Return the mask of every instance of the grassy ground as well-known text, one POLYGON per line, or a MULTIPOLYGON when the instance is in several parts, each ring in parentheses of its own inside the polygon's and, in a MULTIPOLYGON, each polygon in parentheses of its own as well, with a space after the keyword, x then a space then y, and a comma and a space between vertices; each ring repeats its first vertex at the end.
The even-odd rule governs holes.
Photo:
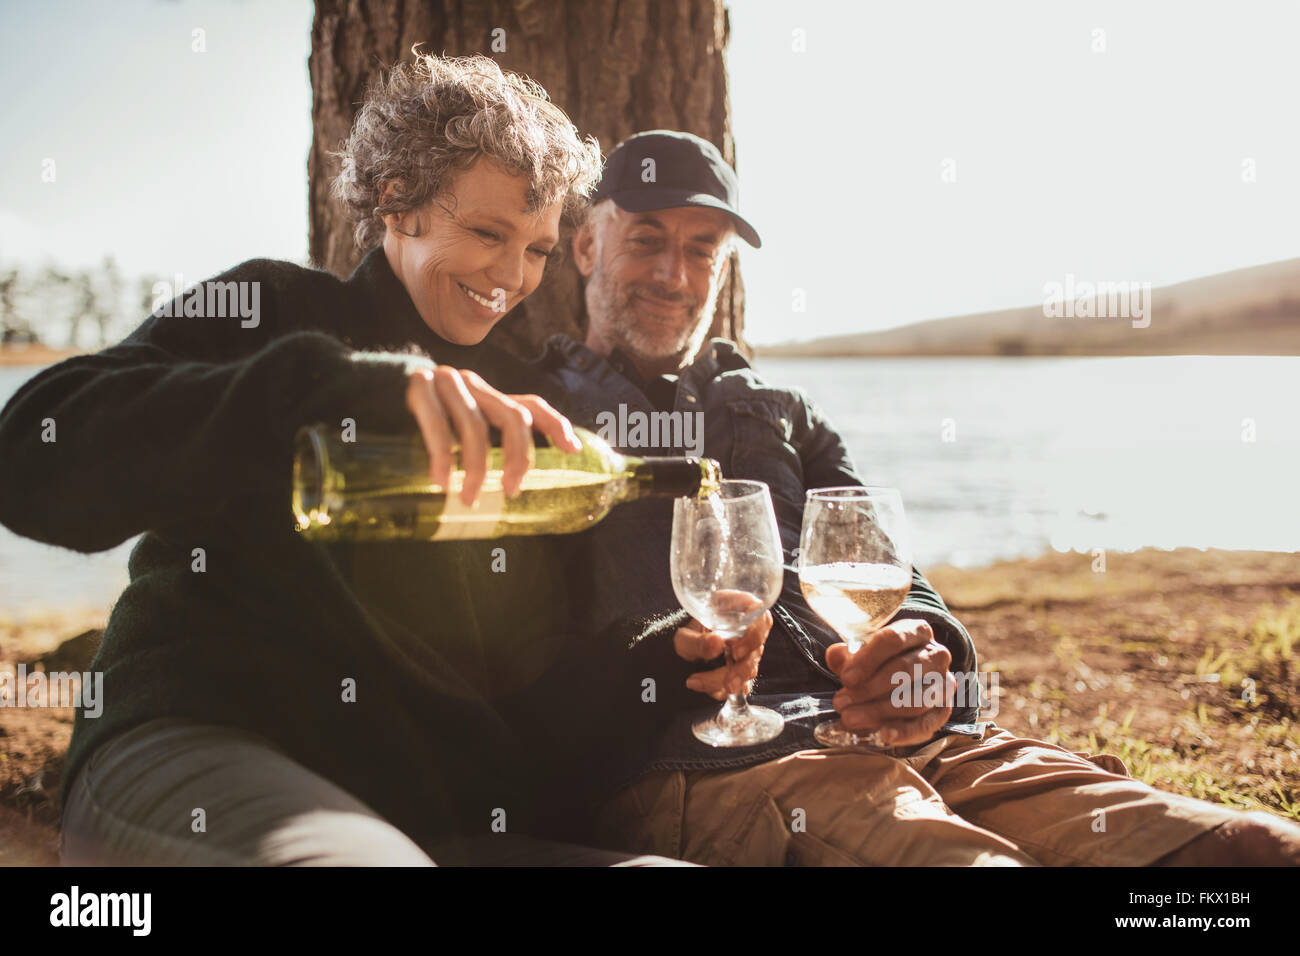
MULTIPOLYGON (((1263 809, 1300 821, 1300 715, 1294 655, 1300 642, 1300 554, 1181 550, 1106 555, 1101 563, 1091 555, 1063 554, 969 570, 927 567, 926 574, 974 636, 984 670, 998 672, 997 724, 1023 736, 1044 739, 1075 751, 1117 754, 1135 777, 1163 789, 1245 809, 1263 809)), ((49 864, 57 862, 57 798, 62 762, 72 728, 72 709, 0 708, 0 865, 49 864)), ((61 642, 103 622, 102 608, 17 620, 0 617, 0 669, 50 653, 61 642)), ((57 660, 51 670, 84 666, 57 660)))
POLYGON ((1000 695, 997 723, 1018 734, 1044 739, 1076 751, 1113 753, 1122 759, 1135 777, 1159 788, 1245 809, 1264 809, 1300 821, 1300 731, 1295 653, 1300 643, 1300 555, 1182 549, 1106 555, 1100 567, 1091 555, 1065 554, 971 570, 932 568, 926 574, 971 632, 981 655, 981 670, 998 671, 1000 695))

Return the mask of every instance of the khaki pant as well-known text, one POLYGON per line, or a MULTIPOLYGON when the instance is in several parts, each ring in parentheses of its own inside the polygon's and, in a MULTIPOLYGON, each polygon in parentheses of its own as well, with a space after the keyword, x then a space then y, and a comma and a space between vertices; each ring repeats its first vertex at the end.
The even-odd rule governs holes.
POLYGON ((597 821, 598 836, 606 845, 712 865, 1149 865, 1242 812, 1158 790, 1132 779, 1118 757, 1072 753, 1042 741, 1019 738, 991 724, 980 739, 951 733, 924 745, 881 753, 857 747, 805 750, 763 764, 732 771, 657 771, 622 791, 602 809, 597 821))

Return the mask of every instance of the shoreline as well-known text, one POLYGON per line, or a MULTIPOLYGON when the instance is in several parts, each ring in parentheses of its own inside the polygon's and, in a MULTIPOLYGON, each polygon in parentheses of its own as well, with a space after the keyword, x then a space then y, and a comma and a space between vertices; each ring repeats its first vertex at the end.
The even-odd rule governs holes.
POLYGON ((8 347, 0 348, 0 367, 25 367, 51 365, 70 357, 91 353, 87 350, 78 348, 55 348, 43 345, 31 345, 19 348, 8 347))
MULTIPOLYGON (((1252 575, 1254 583, 1281 586, 1290 583, 1300 589, 1300 550, 1286 551, 1183 547, 1169 548, 1149 546, 1134 550, 1106 550, 1107 569, 1094 573, 1092 552, 1046 550, 1034 555, 1003 557, 972 565, 941 562, 920 565, 922 570, 952 609, 979 609, 990 601, 1070 601, 1091 595, 1087 581, 1101 582, 1119 561, 1132 581, 1134 562, 1143 569, 1143 581, 1155 574, 1164 577, 1205 571, 1219 565, 1232 567, 1237 580, 1252 575), (1283 572, 1276 571, 1289 563, 1295 567, 1294 582, 1283 572)), ((101 605, 84 601, 74 604, 27 604, 17 609, 0 601, 0 652, 14 630, 36 632, 51 636, 65 630, 103 626, 120 591, 101 605)))

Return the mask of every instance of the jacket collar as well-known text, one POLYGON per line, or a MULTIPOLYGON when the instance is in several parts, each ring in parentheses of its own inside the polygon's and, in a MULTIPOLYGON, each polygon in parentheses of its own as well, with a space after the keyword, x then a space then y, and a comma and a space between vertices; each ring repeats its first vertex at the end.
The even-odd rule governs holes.
MULTIPOLYGON (((679 379, 700 383, 711 379, 724 372, 752 367, 731 341, 716 337, 705 344, 693 363, 678 371, 679 379)), ((620 370, 617 364, 561 332, 549 338, 540 361, 548 368, 569 367, 583 372, 607 368, 629 377, 620 370)))

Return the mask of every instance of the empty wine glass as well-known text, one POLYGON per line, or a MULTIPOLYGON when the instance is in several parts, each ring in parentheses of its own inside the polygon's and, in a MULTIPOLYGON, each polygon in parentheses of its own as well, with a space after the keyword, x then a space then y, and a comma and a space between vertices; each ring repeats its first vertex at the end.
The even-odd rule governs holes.
MULTIPOLYGON (((799 568, 801 589, 810 607, 846 642, 849 652, 854 654, 873 633, 892 618, 910 591, 912 572, 910 544, 900 493, 894 488, 852 486, 815 489, 807 491, 801 534, 799 568)), ((861 735, 848 731, 839 719, 820 724, 814 731, 816 739, 825 746, 866 745, 879 748, 886 747, 875 732, 861 735)))
MULTIPOLYGON (((679 498, 675 500, 671 552, 671 576, 674 592, 684 608, 726 642, 727 662, 733 662, 732 646, 780 595, 783 578, 783 550, 768 487, 756 481, 722 480, 719 493, 703 498, 679 498)), ((780 714, 768 708, 748 705, 745 694, 731 694, 718 714, 691 726, 696 738, 715 747, 751 745, 768 741, 779 735, 785 723, 780 714)))

